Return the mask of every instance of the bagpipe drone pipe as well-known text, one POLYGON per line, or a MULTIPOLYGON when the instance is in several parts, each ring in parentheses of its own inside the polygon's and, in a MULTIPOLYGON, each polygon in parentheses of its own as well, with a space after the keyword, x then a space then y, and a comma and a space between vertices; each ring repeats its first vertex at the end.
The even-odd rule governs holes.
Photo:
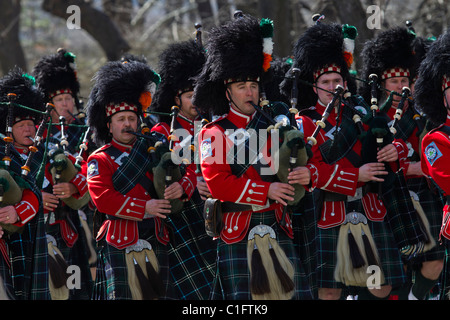
MULTIPOLYGON (((77 156, 71 155, 68 150, 68 139, 66 131, 66 127, 70 126, 70 124, 66 124, 66 120, 63 116, 59 117, 60 134, 60 141, 51 147, 48 151, 49 162, 50 164, 48 168, 53 180, 53 184, 68 182, 75 178, 77 174, 81 171, 81 164, 83 160, 83 152, 87 151, 89 128, 85 127, 85 131, 82 136, 82 140, 79 146, 79 152, 77 156)), ((77 210, 88 204, 90 197, 89 192, 86 192, 83 196, 78 198, 71 196, 60 200, 73 210, 77 210)), ((49 121, 49 128, 48 132, 50 132, 53 124, 49 121)))

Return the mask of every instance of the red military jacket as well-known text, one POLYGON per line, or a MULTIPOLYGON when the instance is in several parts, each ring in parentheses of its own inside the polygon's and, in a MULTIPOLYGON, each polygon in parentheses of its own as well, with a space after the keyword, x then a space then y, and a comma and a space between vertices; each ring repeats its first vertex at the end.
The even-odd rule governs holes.
MULTIPOLYGON (((450 136, 442 131, 440 129, 444 126, 450 126, 450 116, 447 115, 446 123, 431 131, 425 135, 422 141, 422 156, 421 167, 424 175, 430 178, 442 189, 444 196, 450 196, 450 168, 448 165, 450 161, 450 136)), ((449 220, 450 212, 448 203, 444 206, 443 219, 441 233, 448 239, 450 239, 450 227, 449 220)))
MULTIPOLYGON (((313 147, 313 157, 308 161, 317 169, 315 187, 328 191, 351 197, 357 196, 357 189, 364 184, 358 182, 359 172, 359 168, 355 167, 345 156, 333 164, 327 164, 323 160, 318 146, 330 139, 332 135, 321 129, 316 139, 318 144, 313 147)), ((322 206, 321 219, 319 219, 318 226, 322 228, 328 228, 340 225, 344 222, 346 211, 345 206, 345 202, 343 201, 325 201, 322 206)), ((372 193, 367 193, 362 199, 363 205, 368 218, 375 221, 382 221, 386 212, 383 202, 377 199, 377 195, 372 193)), ((300 114, 296 116, 298 128, 304 133, 305 140, 312 135, 316 128, 315 122, 310 118, 300 114)), ((327 120, 335 129, 336 123, 336 112, 334 107, 327 120)), ((322 115, 326 107, 318 101, 310 110, 315 110, 322 115)), ((361 143, 358 139, 351 149, 359 155, 361 154, 361 143)))
MULTIPOLYGON (((257 170, 251 165, 242 176, 238 177, 233 174, 229 162, 225 159, 228 152, 234 145, 228 136, 229 132, 221 126, 221 120, 226 118, 238 128, 245 128, 255 114, 248 116, 238 112, 231 108, 230 111, 226 116, 220 118, 215 121, 208 124, 201 130, 199 137, 201 169, 206 183, 213 197, 222 201, 255 206, 253 210, 223 213, 223 227, 220 236, 224 242, 229 244, 241 241, 246 236, 250 223, 252 212, 262 212, 274 210, 278 221, 281 221, 282 211, 282 205, 277 203, 270 204, 267 196, 270 184, 271 183, 263 181, 257 170)), ((288 214, 286 217, 286 227, 282 227, 288 236, 293 237, 291 221, 288 214)), ((267 143, 266 148, 271 147, 267 143)))
MULTIPOLYGON (((139 238, 138 227, 138 222, 148 218, 145 212, 145 203, 152 198, 144 187, 138 184, 125 195, 115 190, 112 179, 113 175, 120 165, 120 158, 128 156, 133 146, 119 143, 113 139, 111 142, 98 149, 89 156, 88 163, 88 185, 92 200, 99 211, 110 216, 112 218, 105 221, 99 231, 96 237, 98 241, 106 235, 106 241, 111 245, 119 249, 125 248, 136 243, 139 238), (105 150, 114 147, 123 152, 121 156, 117 158, 111 157, 105 150)), ((164 228, 164 233, 161 237, 157 231, 156 236, 161 243, 166 244, 169 242, 168 232, 164 228)), ((193 173, 191 172, 187 176, 190 181, 189 183, 196 187, 196 178, 192 179, 193 173)), ((155 228, 159 231, 161 224, 161 219, 155 218, 155 228)), ((147 172, 147 177, 152 180, 153 176, 151 172, 147 172)))

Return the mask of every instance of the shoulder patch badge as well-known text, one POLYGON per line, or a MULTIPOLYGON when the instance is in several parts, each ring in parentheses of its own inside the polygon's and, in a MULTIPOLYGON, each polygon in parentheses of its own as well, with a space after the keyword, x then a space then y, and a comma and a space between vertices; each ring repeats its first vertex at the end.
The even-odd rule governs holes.
POLYGON ((202 161, 206 158, 210 156, 212 156, 211 137, 207 139, 203 140, 201 144, 201 153, 202 161))
POLYGON ((442 156, 442 154, 441 152, 436 145, 435 142, 431 142, 425 149, 425 154, 428 161, 432 166, 436 160, 442 156))
POLYGON ((99 174, 98 168, 98 164, 97 160, 93 159, 95 160, 91 160, 88 164, 87 173, 87 179, 89 179, 99 174))

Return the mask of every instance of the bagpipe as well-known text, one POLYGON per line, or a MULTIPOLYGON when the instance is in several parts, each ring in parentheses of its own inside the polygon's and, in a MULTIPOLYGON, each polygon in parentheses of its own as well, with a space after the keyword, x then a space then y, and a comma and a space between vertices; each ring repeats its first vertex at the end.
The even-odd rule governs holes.
MULTIPOLYGON (((297 106, 298 100, 298 93, 297 84, 299 69, 294 68, 289 71, 292 76, 294 84, 291 91, 291 106, 286 111, 283 107, 277 110, 271 107, 262 90, 260 106, 253 105, 254 109, 263 117, 268 121, 267 131, 278 130, 280 138, 280 144, 278 150, 274 152, 274 158, 278 159, 279 164, 279 168, 276 174, 281 183, 288 183, 287 175, 296 167, 305 166, 311 155, 304 142, 303 133, 299 130, 295 116, 298 112, 297 106)), ((295 193, 293 201, 288 201, 288 206, 295 207, 304 196, 305 190, 303 186, 299 185, 294 185, 295 193)))
MULTIPOLYGON (((60 142, 48 152, 50 165, 49 169, 53 180, 53 184, 68 182, 75 178, 81 169, 81 162, 83 159, 82 154, 87 149, 89 129, 86 129, 82 142, 79 147, 80 149, 79 153, 74 160, 67 150, 68 140, 65 128, 66 124, 66 120, 63 116, 59 117, 59 121, 61 136, 60 142)), ((89 192, 86 192, 82 197, 76 198, 72 196, 60 200, 72 209, 77 210, 87 205, 90 199, 89 192)))
MULTIPOLYGON (((247 237, 247 254, 250 273, 250 289, 253 299, 291 299, 294 293, 295 286, 294 281, 294 271, 292 263, 278 242, 274 231, 271 226, 260 224, 250 230, 247 237)), ((283 103, 271 103, 266 99, 263 88, 261 92, 260 105, 252 104, 257 113, 255 119, 259 117, 265 119, 267 125, 266 130, 272 134, 277 130, 280 144, 278 149, 272 152, 273 159, 277 160, 279 164, 276 176, 280 182, 288 183, 287 177, 290 171, 299 166, 305 166, 310 156, 305 145, 303 134, 298 128, 295 116, 298 112, 297 107, 298 92, 295 85, 291 93, 291 107, 289 108, 283 103)), ((303 185, 294 184, 295 192, 294 201, 288 201, 288 205, 284 206, 279 223, 282 228, 288 228, 287 216, 293 208, 297 206, 306 193, 303 185)), ((298 68, 290 70, 295 84, 297 80, 298 68)))
MULTIPOLYGON (((159 199, 164 199, 164 195, 165 189, 173 183, 181 180, 186 167, 192 161, 185 158, 181 159, 181 163, 176 163, 179 161, 174 161, 174 145, 175 141, 179 141, 179 139, 175 134, 175 125, 179 110, 179 106, 172 106, 171 111, 171 115, 170 134, 168 138, 168 151, 161 155, 161 158, 157 166, 153 167, 153 182, 159 199)), ((170 199, 171 209, 171 213, 176 213, 181 211, 183 207, 183 203, 181 199, 170 199)))
MULTIPOLYGON (((386 218, 391 228, 396 243, 402 254, 409 258, 413 257, 422 252, 429 250, 432 246, 432 238, 427 227, 427 220, 420 207, 420 203, 412 198, 406 182, 405 174, 402 169, 394 172, 389 164, 385 164, 385 168, 389 175, 383 177, 384 182, 371 182, 367 183, 369 189, 374 190, 373 186, 377 183, 377 190, 378 196, 383 202, 387 210, 386 218)), ((411 95, 410 89, 407 87, 402 88, 402 93, 394 92, 389 92, 389 96, 382 107, 378 108, 377 89, 380 89, 378 82, 377 76, 374 74, 369 76, 369 83, 371 86, 371 109, 373 112, 372 118, 368 121, 369 129, 365 138, 362 144, 362 163, 377 162, 377 152, 383 147, 392 143, 398 134, 399 125, 404 113, 405 102, 408 102, 408 106, 413 112, 415 117, 416 125, 421 123, 417 117, 417 111, 412 107, 413 101, 411 95), (392 122, 387 115, 387 111, 392 105, 392 97, 395 95, 402 97, 397 106, 392 122), (390 126, 387 124, 391 122, 390 126)), ((419 131, 424 129, 419 124, 419 131)))
MULTIPOLYGON (((181 159, 181 163, 178 163, 174 150, 174 142, 179 140, 175 133, 175 124, 179 109, 178 105, 171 108, 171 115, 170 134, 168 138, 157 132, 151 132, 149 128, 142 121, 141 132, 128 131, 145 141, 145 147, 146 151, 140 151, 147 154, 147 162, 145 170, 153 173, 153 180, 152 185, 146 186, 153 199, 164 199, 165 188, 174 182, 178 182, 183 177, 187 165, 192 162, 186 158, 181 159)), ((175 214, 181 211, 184 204, 181 199, 170 199, 171 209, 171 214, 175 214)), ((131 154, 129 158, 134 158, 131 154)))

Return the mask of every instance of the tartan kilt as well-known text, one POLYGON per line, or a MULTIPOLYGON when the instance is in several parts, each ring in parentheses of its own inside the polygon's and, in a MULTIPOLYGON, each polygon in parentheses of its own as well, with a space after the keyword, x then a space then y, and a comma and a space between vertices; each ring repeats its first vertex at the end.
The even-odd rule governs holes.
MULTIPOLYGON (((214 281, 214 286, 211 299, 220 300, 251 300, 250 283, 250 274, 247 261, 247 238, 232 244, 227 244, 218 238, 217 252, 218 254, 216 279, 214 281)), ((269 212, 258 213, 253 212, 250 223, 250 229, 261 223, 272 227, 276 234, 278 243, 293 264, 295 271, 294 275, 295 291, 293 299, 308 300, 313 299, 312 291, 309 285, 307 276, 299 257, 298 251, 293 242, 278 225, 273 212, 269 212)))
POLYGON ((315 298, 317 298, 317 286, 316 271, 318 254, 317 253, 317 218, 319 215, 317 212, 317 207, 316 203, 320 190, 316 190, 312 192, 306 192, 304 196, 297 207, 293 209, 292 219, 293 223, 294 238, 294 242, 299 254, 300 260, 303 264, 310 286, 315 298))
POLYGON ((425 241, 425 235, 420 225, 419 217, 414 208, 409 192, 406 180, 402 171, 400 171, 395 174, 395 178, 393 184, 383 190, 382 199, 387 211, 385 219, 389 224, 397 244, 398 249, 423 242, 425 241))
POLYGON ((8 298, 9 299, 13 300, 17 299, 15 296, 14 291, 15 293, 14 287, 12 283, 11 270, 7 263, 2 254, 0 254, 0 266, 1 286, 3 286, 6 294, 7 294, 8 298))
POLYGON ((417 262, 430 261, 444 259, 445 253, 445 247, 439 239, 442 222, 442 217, 443 209, 446 200, 442 194, 436 189, 435 191, 430 189, 425 177, 420 178, 409 178, 407 181, 408 189, 414 192, 418 195, 420 203, 422 207, 430 225, 430 232, 436 242, 436 246, 424 253, 422 253, 413 259, 417 262))
MULTIPOLYGON (((104 238, 98 242, 99 247, 98 254, 96 275, 93 293, 93 300, 132 300, 132 296, 128 284, 128 278, 125 249, 118 249, 108 244, 104 238)), ((167 246, 163 245, 156 239, 154 221, 153 219, 147 219, 138 223, 139 233, 139 238, 148 241, 151 245, 155 253, 158 260, 159 270, 159 274, 163 281, 167 296, 173 296, 172 289, 169 280, 169 276, 167 246)), ((165 300, 165 297, 160 298, 165 300)))
POLYGON ((8 236, 4 235, 7 244, 11 265, 11 269, 6 262, 0 253, 0 273, 6 290, 10 299, 25 300, 50 300, 48 268, 47 242, 45 232, 44 216, 41 209, 32 220, 26 225, 21 233, 15 233, 8 236), (12 281, 14 277, 14 286, 12 281))
MULTIPOLYGON (((385 283, 394 286, 398 286, 404 283, 406 279, 406 275, 403 268, 402 260, 393 235, 389 225, 386 221, 376 222, 368 220, 368 226, 371 232, 373 239, 378 251, 381 268, 384 274, 385 279, 385 283)), ((337 263, 337 246, 340 226, 326 229, 318 228, 318 238, 317 242, 318 250, 318 264, 317 275, 319 288, 343 288, 346 286, 334 279, 334 274, 337 263)), ((347 212, 353 211, 364 213, 362 203, 359 199, 358 201, 353 201, 348 203, 346 208, 347 212)))
POLYGON ((88 238, 86 239, 85 233, 82 227, 79 215, 77 210, 74 210, 67 207, 69 211, 69 216, 75 227, 78 236, 77 240, 71 248, 67 246, 62 237, 59 224, 51 225, 47 223, 47 233, 55 238, 57 246, 68 265, 74 265, 79 266, 81 275, 80 289, 71 289, 69 293, 69 300, 90 300, 92 296, 93 282, 89 264, 89 251, 87 245, 88 238))
POLYGON ((190 200, 185 203, 182 212, 175 214, 169 215, 166 220, 166 224, 170 231, 170 244, 168 248, 168 256, 171 281, 173 287, 174 299, 181 300, 207 300, 210 294, 215 273, 216 251, 217 242, 211 237, 206 234, 205 227, 205 222, 202 211, 204 203, 201 199, 199 194, 196 190, 190 200))

